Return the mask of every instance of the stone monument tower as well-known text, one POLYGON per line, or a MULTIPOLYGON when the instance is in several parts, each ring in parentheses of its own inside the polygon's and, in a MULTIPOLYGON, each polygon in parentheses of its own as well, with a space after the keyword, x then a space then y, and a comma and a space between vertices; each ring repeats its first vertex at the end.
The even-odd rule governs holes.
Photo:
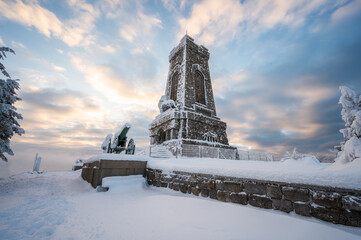
POLYGON ((161 97, 158 105, 161 113, 154 119, 150 125, 150 131, 151 145, 163 145, 176 156, 199 157, 206 157, 235 159, 237 150, 228 144, 228 140, 226 132, 226 123, 222 121, 217 117, 210 75, 208 63, 209 57, 208 49, 201 45, 197 45, 190 36, 185 35, 177 46, 170 52, 169 59, 170 63, 165 95, 161 97))

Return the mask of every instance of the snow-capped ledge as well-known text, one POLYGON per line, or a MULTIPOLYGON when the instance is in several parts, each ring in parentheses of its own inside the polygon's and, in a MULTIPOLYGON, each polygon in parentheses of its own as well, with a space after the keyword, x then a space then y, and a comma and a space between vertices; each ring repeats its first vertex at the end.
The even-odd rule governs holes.
POLYGON ((116 154, 102 153, 104 154, 97 155, 90 158, 85 161, 85 163, 89 163, 101 160, 109 160, 126 161, 148 161, 150 158, 148 156, 144 155, 134 155, 120 154, 116 154))
POLYGON ((315 185, 320 186, 351 189, 361 190, 361 176, 360 172, 361 166, 361 161, 356 161, 346 164, 340 164, 320 163, 311 158, 307 157, 299 160, 290 159, 283 162, 275 162, 235 160, 214 159, 206 158, 190 158, 168 159, 156 159, 150 158, 147 164, 148 168, 161 170, 165 173, 171 173, 175 171, 223 176, 268 181, 301 184, 315 185))

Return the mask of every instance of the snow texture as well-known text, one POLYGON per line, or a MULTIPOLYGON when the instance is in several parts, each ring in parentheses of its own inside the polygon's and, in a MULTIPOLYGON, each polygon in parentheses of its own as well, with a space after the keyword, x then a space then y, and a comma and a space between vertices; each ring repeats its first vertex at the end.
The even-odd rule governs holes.
POLYGON ((251 239, 265 240, 274 239, 283 240, 326 239, 330 240, 339 239, 355 240, 361 238, 361 228, 336 225, 318 220, 272 210, 266 210, 254 207, 216 201, 208 198, 204 198, 187 195, 164 188, 148 187, 141 176, 118 177, 105 179, 105 185, 110 187, 108 192, 98 192, 80 178, 80 171, 37 174, 25 173, 8 178, 0 180, 0 238, 9 240, 18 239, 78 239, 136 239, 180 240, 189 239, 251 239))
POLYGON ((78 158, 75 162, 75 163, 72 168, 73 172, 74 171, 76 167, 82 167, 84 163, 83 164, 83 159, 82 158, 78 158))
POLYGON ((118 154, 102 153, 104 154, 97 155, 90 158, 85 161, 85 163, 96 162, 94 161, 105 160, 110 160, 127 161, 131 160, 138 161, 148 161, 150 158, 148 156, 144 155, 138 155, 122 154, 118 154))
POLYGON ((249 161, 235 160, 231 160, 204 158, 155 159, 150 159, 147 166, 153 169, 160 169, 167 173, 175 171, 181 171, 193 173, 199 173, 259 180, 293 183, 307 184, 323 186, 336 187, 361 190, 361 176, 360 172, 361 166, 361 161, 355 161, 348 165, 332 165, 328 163, 321 163, 314 157, 306 157, 298 160, 292 159, 287 159, 282 162, 276 161, 268 161, 270 162, 250 160, 249 161))
POLYGON ((358 103, 357 100, 356 93, 352 90, 344 86, 340 86, 341 96, 338 103, 342 105, 342 110, 341 112, 342 118, 345 122, 345 128, 340 130, 346 140, 341 143, 341 150, 338 154, 335 162, 344 163, 352 162, 356 160, 360 161, 361 145, 361 139, 360 141, 361 133, 361 95, 358 103))
POLYGON ((344 164, 349 162, 356 161, 360 161, 361 163, 361 141, 359 138, 355 137, 350 137, 352 138, 347 141, 346 141, 343 147, 343 151, 339 152, 337 158, 336 157, 336 162, 339 162, 344 164))

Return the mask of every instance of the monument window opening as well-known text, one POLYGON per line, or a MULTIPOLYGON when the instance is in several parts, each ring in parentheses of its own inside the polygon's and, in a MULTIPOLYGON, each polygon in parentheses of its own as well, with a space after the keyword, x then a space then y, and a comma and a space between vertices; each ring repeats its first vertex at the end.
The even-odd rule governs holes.
POLYGON ((178 84, 180 75, 177 71, 173 76, 171 82, 171 90, 170 99, 174 100, 175 102, 177 99, 178 84))
POLYGON ((163 129, 160 129, 158 133, 158 143, 160 144, 164 142, 165 140, 166 142, 166 132, 163 131, 163 129))
POLYGON ((196 71, 195 76, 195 90, 196 102, 206 105, 205 96, 205 89, 204 78, 202 74, 198 71, 196 71))
POLYGON ((171 134, 170 130, 167 130, 166 133, 166 141, 170 140, 171 138, 170 134, 171 136, 171 134))

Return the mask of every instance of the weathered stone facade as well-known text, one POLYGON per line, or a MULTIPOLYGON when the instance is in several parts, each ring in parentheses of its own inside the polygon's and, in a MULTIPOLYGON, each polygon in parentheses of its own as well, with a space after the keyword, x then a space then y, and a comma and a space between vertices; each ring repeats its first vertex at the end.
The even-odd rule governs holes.
POLYGON ((225 202, 229 202, 246 205, 249 204, 256 207, 279 210, 287 213, 292 212, 304 216, 317 218, 329 222, 352 226, 361 227, 361 191, 357 190, 336 188, 320 186, 256 180, 204 174, 173 171, 171 174, 164 173, 160 170, 147 168, 146 175, 148 184, 153 186, 169 188, 187 194, 192 194, 198 196, 207 197, 225 202))
MULTIPOLYGON (((172 145, 171 153, 179 153, 183 156, 191 156, 182 151, 184 144, 199 145, 231 150, 234 154, 227 154, 234 159, 236 155, 236 148, 229 146, 226 131, 226 123, 217 118, 208 63, 209 57, 209 51, 203 46, 197 45, 191 37, 185 35, 180 42, 180 44, 171 51, 169 58, 170 65, 165 94, 161 99, 159 106, 161 112, 150 125, 150 144, 164 144, 166 147, 172 145), (177 142, 169 145, 169 141, 177 142), (174 147, 181 150, 174 150, 174 147)), ((196 153, 193 151, 192 156, 196 153)))

